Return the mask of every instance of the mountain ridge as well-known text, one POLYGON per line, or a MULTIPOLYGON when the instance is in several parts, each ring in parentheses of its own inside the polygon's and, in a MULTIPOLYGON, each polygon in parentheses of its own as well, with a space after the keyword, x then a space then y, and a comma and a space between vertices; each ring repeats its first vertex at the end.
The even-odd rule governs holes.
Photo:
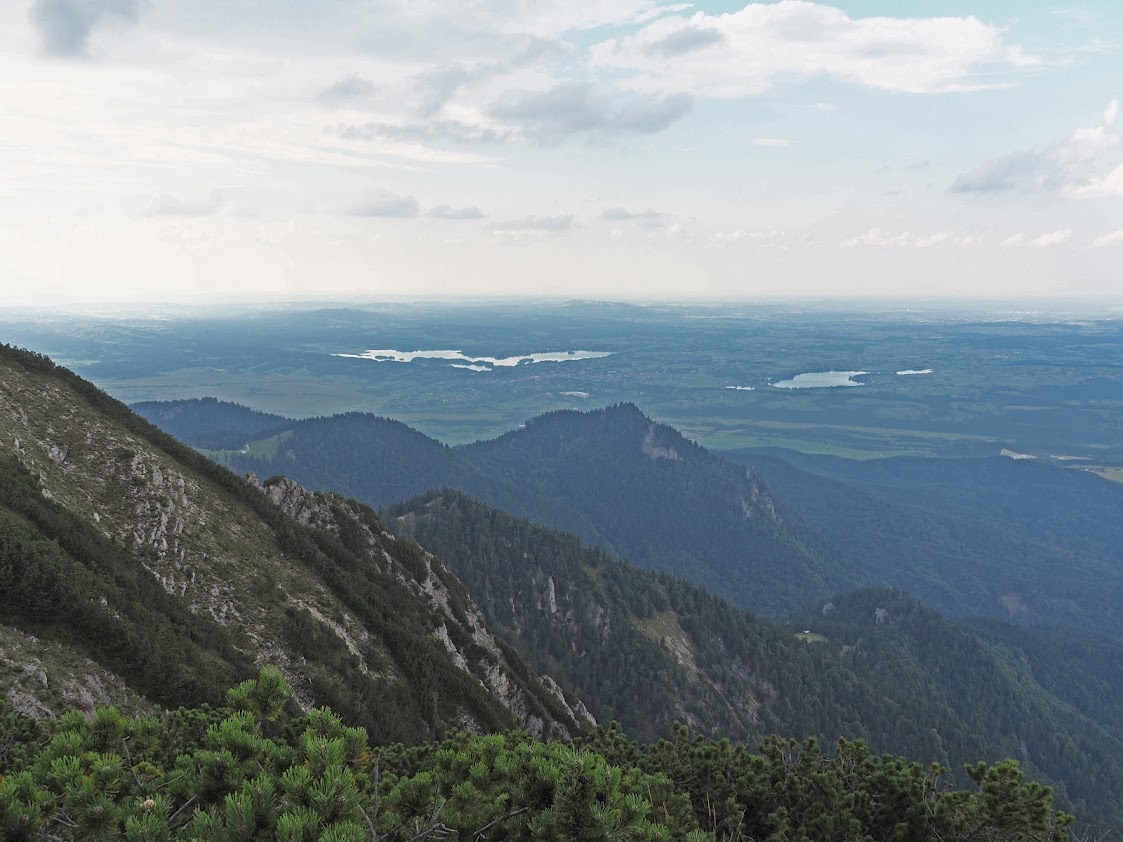
MULTIPOLYGON (((126 624, 116 662, 128 673, 105 669, 131 687, 144 672, 138 661, 151 646, 169 654, 186 641, 178 630, 185 623, 198 625, 197 677, 185 673, 185 688, 198 687, 192 701, 209 699, 256 663, 280 666, 303 705, 330 702, 342 715, 371 727, 386 739, 416 739, 452 727, 492 729, 521 724, 544 735, 574 733, 584 726, 555 686, 532 676, 518 657, 490 634, 462 585, 433 556, 392 538, 372 510, 334 494, 307 493, 283 478, 256 485, 233 474, 155 428, 95 387, 38 355, 0 345, 0 455, 7 458, 0 526, 5 552, 0 571, 50 597, 67 581, 59 572, 68 569, 90 584, 68 593, 74 610, 19 614, 19 593, 10 590, 4 599, 17 624, 101 663, 114 653, 113 633, 89 633, 126 624), (144 640, 158 616, 128 618, 139 603, 125 588, 140 587, 183 620, 144 640), (373 694, 386 698, 382 709, 361 704, 373 694)), ((175 689, 149 682, 148 692, 166 692, 162 704, 176 703, 175 689)), ((179 664, 167 659, 157 676, 179 664)))
POLYGON ((1120 709, 1108 688, 1123 686, 1123 680, 1098 682, 1089 674, 1097 656, 1123 664, 1123 643, 1105 638, 1070 670, 1043 670, 1056 646, 1087 648, 1086 635, 1035 638, 1036 630, 996 623, 983 634, 941 615, 898 590, 870 587, 815 602, 782 622, 762 620, 693 585, 635 567, 582 544, 574 537, 513 516, 447 489, 396 505, 386 512, 388 527, 437 551, 471 589, 489 622, 538 670, 553 674, 580 693, 601 721, 619 720, 625 731, 644 740, 670 736, 677 720, 701 734, 755 742, 770 732, 828 742, 839 736, 864 740, 875 750, 934 760, 957 770, 972 757, 1015 757, 1036 776, 1056 782, 1059 792, 1089 814, 1111 810, 1117 751, 1123 751, 1120 709))
MULTIPOLYGON (((358 413, 294 421, 270 456, 225 451, 211 455, 240 472, 284 473, 310 487, 336 490, 377 508, 442 487, 455 487, 506 510, 573 533, 646 569, 660 570, 691 580, 754 610, 778 612, 867 580, 854 566, 775 498, 756 472, 720 459, 673 429, 649 419, 634 403, 585 412, 563 410, 542 415, 496 439, 450 448, 394 420, 358 413)), ((149 403, 144 410, 158 423, 160 407, 149 403)))

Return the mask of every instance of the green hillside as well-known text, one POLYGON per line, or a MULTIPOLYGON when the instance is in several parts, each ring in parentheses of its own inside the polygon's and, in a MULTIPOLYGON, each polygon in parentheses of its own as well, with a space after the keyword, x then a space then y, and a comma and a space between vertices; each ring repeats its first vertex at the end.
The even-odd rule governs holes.
POLYGON ((454 491, 417 498, 388 511, 388 523, 441 555, 475 595, 488 621, 536 667, 577 691, 602 722, 617 718, 628 733, 645 738, 671 735, 674 721, 685 722, 704 735, 733 737, 754 744, 770 732, 830 742, 839 736, 866 740, 873 749, 942 762, 957 774, 973 758, 1017 758, 1038 778, 1054 781, 1083 814, 1118 817, 1118 781, 1123 773, 1123 736, 1108 688, 1119 694, 1123 645, 1105 638, 1068 672, 1084 669, 1089 673, 1065 688, 1060 659, 1021 629, 993 623, 984 638, 894 590, 863 590, 820 602, 784 624, 765 622, 690 584, 636 568, 581 545, 576 538, 513 517, 454 491), (1015 643, 1036 654, 1030 660, 1054 665, 1052 674, 1030 668, 1015 643), (1109 673, 1093 671, 1098 656, 1117 669, 1109 673), (1005 648, 990 643, 1003 635, 1013 636, 1005 648))
MULTIPOLYGON (((716 457, 628 404, 585 413, 568 411, 546 414, 495 440, 451 449, 396 421, 356 413, 294 422, 274 454, 211 453, 236 470, 290 476, 308 487, 340 492, 377 508, 438 488, 452 486, 505 510, 574 533, 587 542, 626 557, 639 567, 665 572, 704 586, 746 608, 780 613, 813 598, 870 581, 794 513, 777 502, 758 475, 716 457)), ((200 418, 207 406, 195 404, 200 431, 189 443, 201 443, 213 435, 213 426, 200 418)), ((155 423, 163 423, 166 404, 146 404, 145 411, 155 423)))
POLYGON ((1123 639, 1123 517, 1123 487, 1087 473, 1031 460, 899 458, 859 461, 781 451, 741 451, 724 455, 759 472, 780 500, 796 511, 875 580, 902 589, 941 611, 960 616, 988 616, 1025 624, 1065 624, 1123 639))
POLYGON ((4 347, 0 351, 0 623, 5 639, 20 641, 23 662, 0 671, 0 689, 31 713, 60 704, 55 684, 78 681, 69 694, 100 685, 92 703, 113 703, 122 684, 154 705, 215 703, 225 687, 266 664, 279 667, 294 687, 300 705, 330 704, 350 723, 364 725, 380 741, 424 739, 456 726, 492 730, 522 725, 537 734, 567 736, 584 727, 554 684, 541 682, 512 651, 490 633, 463 586, 437 559, 387 534, 373 510, 334 495, 312 494, 280 477, 260 484, 241 479, 161 432, 89 384, 37 355, 4 347), (90 675, 74 677, 64 667, 78 659, 90 665, 90 675), (23 667, 33 665, 43 679, 29 682, 23 667))

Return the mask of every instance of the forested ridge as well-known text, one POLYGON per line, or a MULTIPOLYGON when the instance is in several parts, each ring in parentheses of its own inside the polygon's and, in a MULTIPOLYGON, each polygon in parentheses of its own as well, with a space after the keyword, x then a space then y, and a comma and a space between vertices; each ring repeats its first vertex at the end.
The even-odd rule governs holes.
MULTIPOLYGON (((169 437, 93 386, 38 355, 0 346, 0 366, 7 366, 0 388, 0 424, 12 425, 0 452, 0 624, 81 653, 154 703, 165 705, 215 703, 229 684, 252 673, 254 657, 284 664, 306 702, 330 704, 339 714, 388 740, 409 741, 434 737, 453 724, 495 730, 532 722, 543 733, 573 733, 582 726, 562 698, 542 684, 517 654, 487 633, 464 586, 433 557, 389 535, 372 509, 336 496, 307 494, 295 484, 279 481, 257 487, 169 437), (49 446, 31 443, 49 424, 61 441, 63 423, 114 438, 112 446, 80 441, 48 459, 49 446), (164 474, 181 469, 191 493, 155 488, 151 473, 130 471, 143 458, 164 474), (153 541, 157 528, 190 510, 198 523, 153 541), (95 488, 106 488, 87 501, 98 521, 54 499, 64 492, 84 501, 95 488), (192 602, 186 598, 194 578, 213 574, 215 583, 192 602), (23 402, 29 393, 45 404, 51 418, 39 423, 31 414, 45 409, 23 402), (205 601, 226 582, 240 583, 230 596, 205 601), (189 542, 218 537, 204 554, 189 542), (110 517, 126 528, 111 535, 110 517)), ((19 680, 19 670, 2 676, 7 684, 19 680)), ((48 674, 39 696, 52 689, 48 674)))
POLYGON ((1123 639, 1123 567, 1119 564, 1123 535, 1123 486, 1082 471, 1035 461, 1004 458, 940 459, 905 457, 861 461, 784 451, 750 450, 722 454, 759 471, 774 493, 879 582, 902 589, 943 612, 958 616, 989 616, 1031 625, 1069 625, 1123 639))
MULTIPOLYGON (((443 487, 454 487, 499 508, 572 533, 643 568, 660 570, 699 584, 751 610, 780 614, 817 597, 863 585, 896 586, 951 616, 987 616, 1027 624, 1069 625, 1123 639, 1123 572, 1117 557, 1123 542, 1123 487, 1069 467, 1000 457, 949 459, 906 457, 859 460, 775 450, 749 450, 709 453, 627 405, 587 413, 564 411, 540 417, 494 440, 451 449, 396 421, 358 413, 290 422, 289 435, 272 456, 226 453, 217 455, 238 469, 290 475, 312 487, 339 490, 378 508, 443 487), (731 461, 752 471, 747 477, 728 465, 731 461), (771 506, 783 522, 767 517, 771 506)), ((214 422, 203 404, 195 404, 191 414, 202 435, 214 422)), ((159 412, 181 402, 147 404, 145 410, 160 424, 159 412)), ((214 417, 236 417, 234 405, 226 404, 214 417)), ((250 428, 237 427, 235 438, 252 438, 250 428)), ((179 427, 192 444, 193 427, 179 427)))
MULTIPOLYGON (((843 629, 825 645, 799 639, 793 628, 766 624, 694 586, 634 568, 523 520, 508 541, 512 518, 460 497, 463 516, 444 529, 450 547, 473 547, 510 575, 479 600, 497 602, 522 557, 555 557, 554 601, 565 600, 564 572, 588 586, 609 622, 576 630, 589 675, 582 675, 565 632, 546 625, 528 638, 517 627, 529 601, 498 622, 481 612, 458 578, 424 549, 389 535, 377 513, 342 496, 309 493, 288 480, 247 481, 162 433, 93 386, 35 354, 0 347, 0 442, 3 446, 0 571, 13 586, 0 599, 31 601, 8 614, 18 630, 86 654, 143 694, 157 715, 129 721, 113 711, 34 722, 7 710, 0 740, 0 813, 11 834, 44 830, 59 838, 95 838, 114 829, 129 839, 385 838, 600 838, 843 839, 1054 839, 1064 826, 1052 813, 1052 792, 1004 761, 1018 746, 981 732, 920 684, 899 691, 894 674, 859 670, 844 659, 843 629), (237 601, 182 602, 209 563, 237 585, 237 601), (223 697, 221 690, 275 655, 299 686, 269 670, 223 697), (577 701, 586 695, 604 721, 632 717, 629 725, 588 732, 577 701), (944 766, 938 774, 902 759, 870 754, 868 746, 944 766), (648 690, 653 727, 628 711, 648 690), (663 687, 626 676, 632 664, 651 669, 663 687), (525 729, 573 742, 533 741, 525 729), (512 643, 490 636, 490 622, 502 627, 512 643), (461 726, 503 737, 449 733, 461 726), (538 679, 548 667, 563 687, 538 679), (202 555, 183 542, 209 540, 202 555), (604 647, 604 625, 621 631, 604 647), (327 703, 336 713, 299 712, 327 703), (736 742, 713 741, 728 728, 736 742)), ((630 483, 685 464, 689 494, 705 492, 713 458, 624 405, 592 419, 625 432, 615 446, 633 448, 615 468, 630 483)), ((826 565, 831 552, 743 470, 725 466, 721 489, 738 492, 736 513, 759 548, 779 548, 764 563, 803 563, 805 551, 826 565)), ((1083 819, 1110 819, 1113 807, 1081 775, 1117 779, 1110 734, 1099 750, 1054 706, 1057 742, 1088 759, 1060 789, 1058 803, 1071 796, 1083 819)), ((514 445, 502 482, 509 482, 537 442, 569 442, 566 452, 590 460, 577 432, 589 419, 566 413, 514 445)), ((1055 775, 1045 756, 1033 755, 1025 771, 1040 783, 1055 775)), ((1036 695, 1014 713, 1040 727, 1036 695)), ((402 463, 421 434, 401 427, 402 463)), ((459 459, 458 450, 438 447, 429 465, 459 459)), ((785 589, 819 568, 811 564, 786 581, 785 589)), ((551 602, 537 582, 537 611, 551 602)), ((1089 705, 1097 698, 1090 684, 1079 698, 1089 705)))
MULTIPOLYGON (((981 744, 988 743, 997 754, 1017 758, 1028 767, 1046 773, 1075 808, 1107 816, 1115 827, 1123 823, 1116 783, 1123 778, 1123 733, 1119 730, 1115 703, 1082 704, 1081 691, 1114 676, 1102 675, 1094 658, 1075 665, 1052 664, 1052 675, 1031 666, 1045 654, 1039 631, 991 622, 982 634, 973 632, 974 624, 962 625, 948 619, 901 592, 887 589, 868 589, 849 593, 812 606, 794 618, 795 625, 810 628, 825 639, 817 645, 841 664, 872 682, 890 683, 928 701, 929 709, 940 714, 924 717, 934 739, 943 744, 951 733, 945 724, 952 721, 981 744), (1073 689, 1060 686, 1060 674, 1072 675, 1074 666, 1088 672, 1072 680, 1073 689)), ((1123 645, 1105 639, 1103 670, 1118 672, 1123 645)))
POLYGON ((425 839, 634 840, 821 842, 896 840, 912 842, 1062 842, 1071 818, 1054 810, 1049 790, 1024 779, 1014 762, 973 765, 971 787, 955 788, 943 781, 943 769, 870 753, 863 744, 841 741, 829 757, 814 743, 768 739, 757 753, 726 741, 708 741, 680 727, 670 739, 642 746, 612 728, 600 730, 578 745, 536 742, 520 731, 483 736, 459 732, 429 744, 374 746, 369 732, 348 725, 324 707, 300 714, 293 707, 291 689, 274 669, 230 689, 221 708, 173 709, 158 717, 128 718, 109 707, 88 718, 72 713, 50 722, 29 721, 0 705, 0 830, 6 840, 91 839, 306 842, 418 842, 425 839))
POLYGON ((970 759, 1017 757, 1038 777, 1054 781, 1083 813, 1121 820, 1115 794, 1123 772, 1123 733, 1118 726, 1118 704, 1107 688, 1121 686, 1118 677, 1095 667, 1101 657, 1106 670, 1123 670, 1123 644, 1086 635, 1076 651, 1087 651, 1082 661, 1072 662, 1074 641, 1056 630, 1047 639, 1063 652, 1046 650, 1036 631, 992 622, 984 635, 945 618, 897 590, 868 589, 820 601, 782 623, 764 621, 688 583, 632 567, 566 535, 511 516, 455 491, 429 494, 386 511, 391 526, 437 552, 467 585, 491 624, 538 670, 547 672, 579 693, 602 722, 617 718, 630 735, 651 738, 669 735, 677 719, 705 734, 738 737, 751 743, 771 732, 828 743, 839 736, 864 739, 875 750, 940 761, 957 773, 970 759), (1027 667, 1027 651, 1040 670, 1027 667), (1053 673, 1036 674, 1048 663, 1053 673))
POLYGON ((195 447, 218 450, 236 450, 253 440, 272 436, 291 427, 292 421, 282 416, 256 411, 240 405, 205 397, 204 398, 162 402, 142 402, 131 406, 132 411, 153 421, 163 430, 180 440, 189 438, 195 447))
MULTIPOLYGON (((535 419, 498 439, 452 449, 394 420, 356 413, 293 422, 272 456, 219 451, 212 455, 239 471, 284 474, 311 488, 337 491, 377 508, 444 486, 457 488, 500 508, 573 533, 590 543, 627 558, 638 567, 666 572, 722 594, 743 607, 774 613, 870 580, 802 521, 798 514, 778 503, 757 474, 718 458, 664 425, 656 424, 632 404, 588 412, 558 411, 535 419)), ((189 443, 203 444, 214 431, 203 404, 193 406, 198 432, 182 427, 189 443)), ((151 403, 139 407, 156 423, 164 423, 168 404, 151 403)), ((213 411, 225 417, 233 412, 220 406, 213 411)), ((178 420, 187 412, 177 404, 178 420)), ((239 438, 248 428, 236 426, 239 438)))

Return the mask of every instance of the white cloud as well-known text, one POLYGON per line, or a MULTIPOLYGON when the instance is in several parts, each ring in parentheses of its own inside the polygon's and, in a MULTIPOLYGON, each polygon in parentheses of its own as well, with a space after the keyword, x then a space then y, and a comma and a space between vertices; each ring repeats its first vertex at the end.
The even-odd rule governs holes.
POLYGON ((368 79, 358 74, 350 74, 337 80, 322 91, 319 98, 324 103, 330 105, 341 105, 373 97, 378 88, 368 79))
POLYGON ((719 97, 737 97, 758 94, 770 89, 780 76, 809 78, 824 76, 883 90, 917 93, 975 90, 1009 82, 994 82, 993 69, 1008 70, 1034 65, 1038 61, 1007 41, 1003 30, 972 17, 893 18, 889 17, 854 18, 839 8, 803 0, 782 0, 776 3, 751 3, 738 12, 723 14, 664 15, 637 32, 596 44, 589 52, 593 66, 631 73, 630 86, 644 92, 686 92, 719 97), (668 61, 658 46, 690 33, 708 33, 704 42, 668 61))
POLYGON ((426 216, 439 219, 452 220, 472 220, 485 218, 488 215, 478 207, 474 206, 462 207, 458 208, 447 205, 440 205, 432 208, 426 213, 426 216))
POLYGON ((600 215, 602 219, 612 221, 630 221, 635 222, 642 226, 653 227, 663 227, 672 216, 665 212, 655 210, 650 208, 642 211, 635 211, 622 207, 613 207, 605 210, 600 215))
POLYGON ((1111 130, 1117 108, 1117 101, 1113 100, 1104 113, 1104 125, 1077 129, 1066 139, 1045 148, 1015 152, 990 160, 958 176, 949 188, 949 192, 983 194, 1013 191, 1034 192, 1053 192, 1076 197, 1088 197, 1123 194, 1123 165, 1104 175, 1118 157, 1115 153, 1121 144, 1121 136, 1111 130))
POLYGON ((940 232, 924 237, 919 237, 914 241, 914 245, 919 248, 928 248, 951 240, 953 235, 949 232, 940 232))
POLYGON ((1112 245, 1123 245, 1123 228, 1113 232, 1099 236, 1092 243, 1093 247, 1100 248, 1112 245))
POLYGON ((1101 179, 1095 180, 1073 191, 1076 196, 1088 198, 1117 197, 1123 196, 1123 164, 1119 164, 1109 173, 1101 179))
POLYGON ((559 214, 550 216, 542 216, 532 215, 518 219, 497 223, 491 227, 493 232, 499 235, 539 232, 557 233, 567 231, 573 227, 574 219, 573 214, 559 214))
POLYGON ((1029 242, 1032 246, 1041 248, 1061 245, 1071 239, 1072 233, 1072 229, 1060 229, 1055 231, 1040 235, 1029 242))
POLYGON ((145 210, 144 215, 152 217, 199 216, 209 216, 217 213, 223 209, 224 203, 222 198, 215 190, 207 198, 200 198, 184 199, 169 195, 162 195, 155 198, 145 210))
POLYGON ((731 231, 720 231, 711 235, 708 240, 711 245, 718 246, 724 246, 744 242, 763 244, 774 244, 782 240, 783 234, 778 230, 758 231, 747 231, 743 229, 739 229, 731 231))
POLYGON ((969 245, 978 242, 978 238, 970 236, 956 236, 951 232, 945 231, 924 235, 916 235, 906 232, 899 234, 889 234, 883 231, 878 227, 873 227, 863 234, 854 236, 842 241, 841 246, 845 248, 851 248, 860 246, 914 248, 929 248, 946 243, 956 243, 962 245, 969 245))
POLYGON ((756 137, 752 142, 754 146, 766 148, 785 148, 793 145, 794 141, 786 138, 764 137, 756 137))
POLYGON ((43 50, 47 55, 68 57, 83 56, 89 52, 89 40, 93 31, 98 28, 115 23, 135 23, 138 13, 139 0, 36 0, 30 11, 30 18, 40 35, 43 50))
POLYGON ((1016 247, 1024 243, 1027 239, 1025 234, 1019 232, 1009 237, 1002 241, 1001 246, 1004 248, 1011 248, 1016 247))
POLYGON ((366 217, 399 218, 413 218, 419 216, 419 204, 416 198, 409 196, 398 195, 388 191, 380 190, 368 196, 351 208, 350 213, 355 216, 366 217))
POLYGON ((1113 126, 1117 118, 1119 105, 1117 99, 1113 99, 1106 108, 1104 114, 1104 124, 1107 126, 1113 126))
POLYGON ((634 96, 618 101, 586 83, 566 83, 556 85, 545 91, 509 91, 488 108, 488 116, 516 129, 519 135, 551 140, 583 132, 597 132, 646 134, 660 131, 685 115, 692 108, 693 98, 686 94, 634 96))

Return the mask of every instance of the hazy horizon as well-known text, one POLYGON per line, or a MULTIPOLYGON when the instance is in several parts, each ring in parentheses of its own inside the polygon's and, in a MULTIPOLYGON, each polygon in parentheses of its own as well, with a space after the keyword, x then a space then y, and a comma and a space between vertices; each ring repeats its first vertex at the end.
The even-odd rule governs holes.
POLYGON ((541 306, 545 308, 579 305, 606 307, 668 308, 688 310, 711 310, 722 307, 784 309, 860 314, 887 311, 905 314, 926 312, 967 315, 1046 316, 1115 319, 1123 318, 1123 296, 1035 296, 985 297, 857 294, 845 297, 820 295, 778 296, 651 297, 622 295, 611 297, 579 297, 560 295, 475 295, 443 296, 438 299, 413 295, 387 296, 336 296, 261 294, 253 297, 199 293, 174 297, 139 298, 131 296, 18 301, 0 299, 0 314, 15 317, 45 314, 91 318, 214 318, 274 310, 376 309, 382 307, 401 307, 425 311, 541 306))
POLYGON ((0 7, 0 110, 5 116, 5 143, 0 152, 0 301, 179 299, 184 296, 442 298, 523 295, 663 300, 870 296, 1022 298, 1119 295, 1123 245, 1123 148, 1118 111, 1123 89, 1123 18, 1104 0, 1072 4, 948 2, 934 15, 884 0, 675 3, 668 0, 610 0, 592 5, 488 0, 467 7, 396 0, 282 0, 267 7, 243 0, 19 0, 0 7))

